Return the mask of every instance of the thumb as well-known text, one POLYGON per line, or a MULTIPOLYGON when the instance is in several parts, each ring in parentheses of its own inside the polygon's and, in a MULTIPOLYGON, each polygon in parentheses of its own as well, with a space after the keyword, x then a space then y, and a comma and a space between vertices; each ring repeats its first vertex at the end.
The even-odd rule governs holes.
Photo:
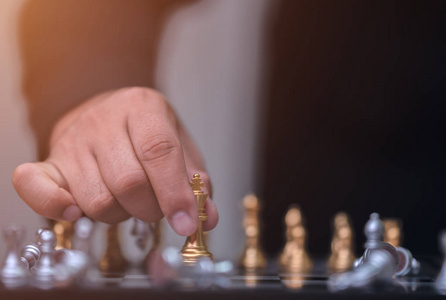
POLYGON ((82 216, 82 212, 76 203, 72 195, 67 190, 67 184, 59 170, 51 163, 47 161, 46 162, 28 163, 23 164, 17 167, 13 173, 12 180, 14 186, 18 194, 25 202, 29 206, 37 213, 47 218, 51 219, 73 221, 77 220, 82 216))

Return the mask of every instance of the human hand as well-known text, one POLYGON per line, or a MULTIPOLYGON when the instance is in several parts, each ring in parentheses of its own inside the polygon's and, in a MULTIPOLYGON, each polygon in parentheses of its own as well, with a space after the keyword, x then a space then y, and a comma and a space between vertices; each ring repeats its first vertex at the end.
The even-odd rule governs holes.
MULTIPOLYGON (((17 167, 13 175, 13 184, 19 195, 35 212, 47 218, 74 221, 81 217, 82 213, 93 219, 107 223, 117 223, 132 216, 147 222, 159 221, 164 215, 177 235, 190 235, 197 230, 198 214, 196 201, 188 182, 194 173, 199 173, 205 184, 204 190, 211 195, 211 184, 199 151, 180 123, 167 101, 156 91, 146 88, 123 88, 122 89, 102 94, 90 99, 61 118, 55 126, 51 135, 49 156, 44 162, 26 163, 17 167)), ((210 230, 215 227, 218 221, 217 209, 209 198, 206 203, 207 220, 204 224, 204 230, 210 230)))

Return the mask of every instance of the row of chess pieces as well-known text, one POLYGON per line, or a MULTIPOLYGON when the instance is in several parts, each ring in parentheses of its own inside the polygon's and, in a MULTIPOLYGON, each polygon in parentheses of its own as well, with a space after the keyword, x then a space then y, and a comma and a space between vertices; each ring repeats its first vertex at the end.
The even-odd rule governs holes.
MULTIPOLYGON (((419 275, 421 266, 420 262, 414 258, 409 250, 401 246, 402 226, 398 219, 387 219, 382 221, 377 213, 372 213, 363 231, 366 236, 365 251, 361 257, 356 258, 354 252, 353 231, 347 213, 341 212, 335 216, 333 223, 333 233, 331 245, 331 252, 326 265, 326 273, 330 275, 327 285, 331 291, 340 291, 353 288, 362 288, 384 283, 388 284, 397 281, 402 277, 419 275)), ((310 274, 313 268, 313 263, 306 250, 306 231, 301 210, 296 204, 289 208, 285 216, 286 234, 286 242, 277 260, 278 269, 297 279, 294 284, 293 288, 301 288, 304 276, 310 274)), ((244 197, 243 204, 245 209, 244 224, 246 239, 245 247, 238 265, 246 270, 261 270, 267 266, 267 259, 260 245, 260 224, 259 220, 260 204, 258 198, 251 194, 244 197)), ((445 258, 443 265, 435 281, 436 288, 441 294, 446 294, 446 231, 439 234, 439 243, 445 258)))
MULTIPOLYGON (((313 264, 306 250, 306 231, 301 210, 297 205, 292 205, 288 210, 285 217, 286 232, 285 230, 286 242, 278 258, 277 263, 282 270, 291 273, 307 273, 312 270, 313 264)), ((260 228, 259 215, 261 207, 258 199, 254 194, 250 194, 244 197, 243 202, 245 213, 243 224, 245 230, 246 240, 245 247, 240 259, 239 264, 243 269, 262 269, 266 267, 267 263, 266 257, 260 245, 260 228)), ((354 235, 348 215, 344 212, 340 212, 334 217, 333 226, 333 235, 331 245, 331 253, 328 259, 327 266, 327 273, 337 273, 349 270, 357 263, 354 251, 354 235)), ((395 248, 400 249, 401 239, 401 222, 397 219, 388 219, 381 222, 380 219, 375 230, 380 231, 376 233, 369 233, 366 225, 366 234, 368 238, 378 239, 382 242, 389 244, 395 248)), ((373 214, 373 219, 378 215, 373 214)))
MULTIPOLYGON (((84 285, 95 282, 101 276, 123 277, 129 264, 123 254, 121 249, 118 224, 108 226, 105 251, 97 263, 91 262, 91 239, 94 229, 94 223, 85 216, 75 223, 67 222, 52 222, 52 230, 43 227, 36 232, 36 240, 22 248, 25 230, 20 226, 12 225, 5 227, 3 231, 5 242, 8 248, 0 274, 0 280, 7 287, 13 288, 28 285, 44 289, 79 284, 84 285)), ((376 282, 390 282, 399 277, 418 274, 421 265, 412 255, 409 250, 400 246, 401 224, 398 220, 392 219, 381 221, 378 214, 372 214, 364 229, 367 240, 364 253, 360 258, 355 258, 353 246, 353 233, 348 216, 344 213, 338 213, 334 219, 331 253, 327 262, 327 273, 331 274, 327 284, 332 291, 368 286, 376 282)), ((230 261, 213 262, 212 254, 206 248, 206 234, 198 230, 192 237, 188 237, 182 250, 171 248, 161 249, 161 231, 159 222, 149 224, 134 218, 132 232, 137 246, 142 250, 147 248, 148 241, 152 239, 152 245, 142 265, 150 280, 156 286, 163 286, 178 282, 181 278, 191 278, 192 285, 199 288, 212 286, 231 287, 229 277, 236 270, 230 261)), ((306 275, 310 274, 313 268, 313 263, 306 250, 306 232, 301 211, 298 206, 291 206, 285 217, 286 231, 286 243, 277 260, 279 272, 297 275, 299 288, 306 275)), ((254 274, 267 267, 267 259, 260 245, 260 202, 256 196, 249 194, 243 200, 245 215, 243 222, 246 236, 245 246, 237 265, 246 272, 254 274)), ((198 176, 194 176, 191 186, 200 205, 205 202, 207 196, 201 190, 202 183, 198 176)), ((436 281, 439 290, 446 290, 446 267, 443 267, 436 281)), ((446 253, 446 233, 440 236, 440 244, 446 253)), ((205 220, 204 210, 200 209, 201 221, 205 220)))

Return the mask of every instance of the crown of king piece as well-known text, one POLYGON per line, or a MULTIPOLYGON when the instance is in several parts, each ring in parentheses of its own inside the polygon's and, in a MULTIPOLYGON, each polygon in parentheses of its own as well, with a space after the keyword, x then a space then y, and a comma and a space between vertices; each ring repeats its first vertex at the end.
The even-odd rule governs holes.
POLYGON ((204 184, 201 179, 199 174, 194 174, 194 175, 190 183, 190 185, 194 193, 201 193, 202 191, 202 189, 200 188, 204 187, 204 184))

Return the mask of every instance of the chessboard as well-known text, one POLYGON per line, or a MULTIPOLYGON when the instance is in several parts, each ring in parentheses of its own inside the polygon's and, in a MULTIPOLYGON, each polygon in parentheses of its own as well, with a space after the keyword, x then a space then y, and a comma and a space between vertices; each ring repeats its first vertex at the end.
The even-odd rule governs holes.
POLYGON ((31 299, 35 300, 46 299, 80 299, 84 300, 97 299, 192 299, 294 299, 354 299, 358 298, 377 299, 401 299, 412 298, 423 299, 443 297, 435 287, 435 277, 441 266, 441 260, 430 257, 420 257, 422 267, 420 275, 401 278, 385 285, 377 285, 341 292, 333 292, 328 289, 327 282, 329 276, 326 272, 326 259, 315 259, 312 273, 298 275, 290 273, 277 271, 274 261, 270 261, 266 269, 262 271, 250 271, 238 270, 226 278, 228 281, 225 287, 213 285, 203 288, 191 283, 189 278, 178 278, 177 284, 155 289, 150 283, 149 277, 136 269, 130 270, 121 276, 105 277, 101 276, 92 283, 77 284, 64 288, 40 289, 29 287, 23 287, 19 289, 12 289, 0 288, 0 299, 31 299))

